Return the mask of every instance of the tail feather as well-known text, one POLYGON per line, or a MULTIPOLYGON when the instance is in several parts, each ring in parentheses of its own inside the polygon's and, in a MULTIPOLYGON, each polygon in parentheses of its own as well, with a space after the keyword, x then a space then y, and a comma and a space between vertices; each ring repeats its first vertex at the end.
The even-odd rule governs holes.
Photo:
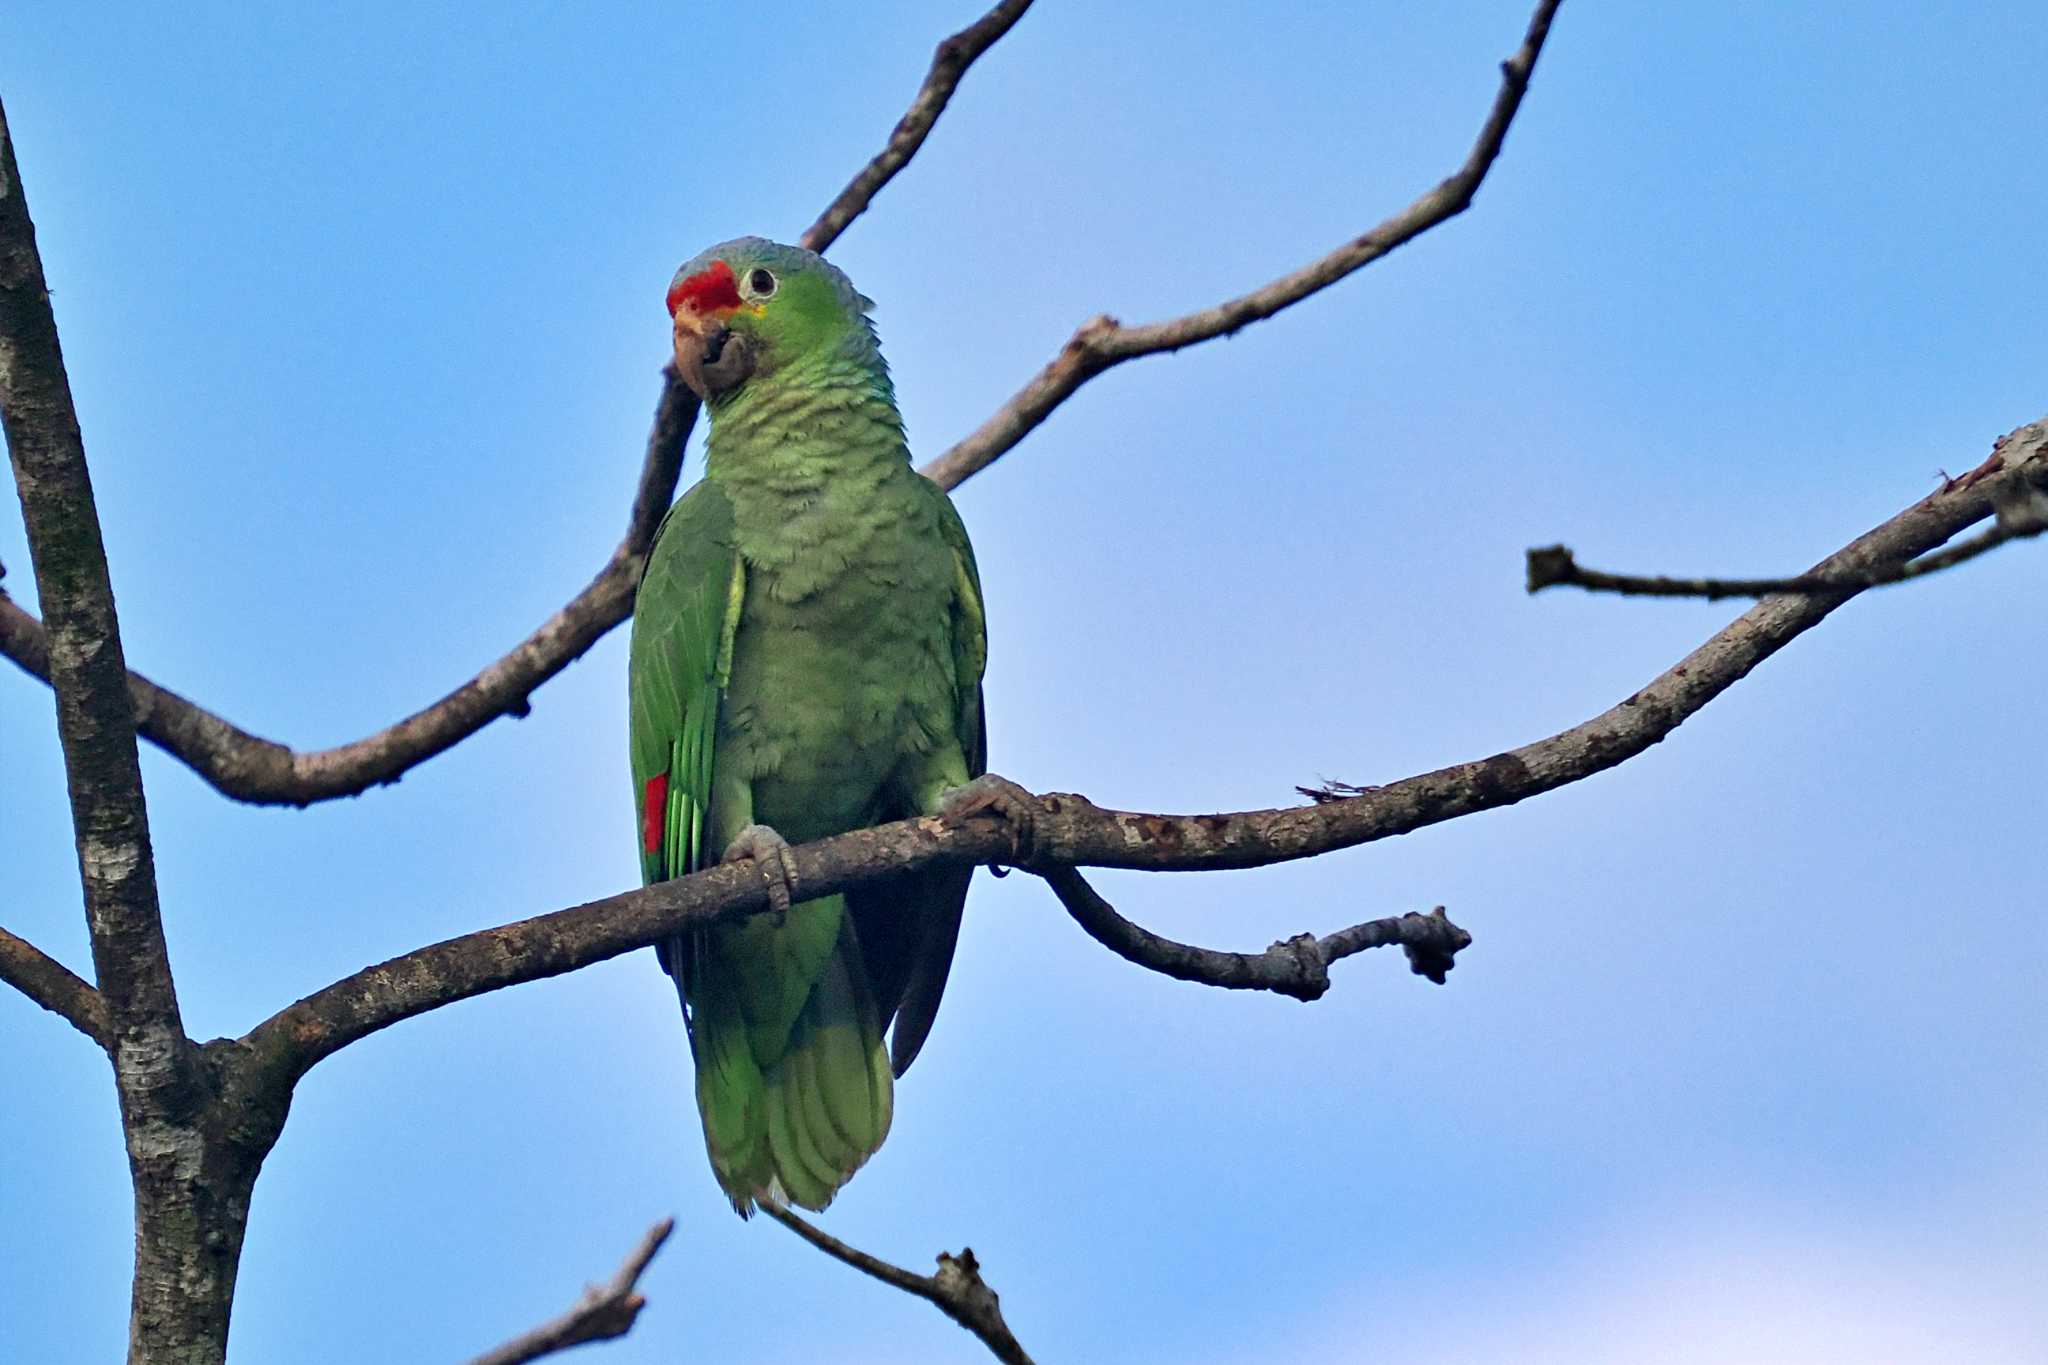
POLYGON ((858 1164, 861 1155, 857 1135, 865 1130, 834 1118, 826 1092, 826 1078, 835 1059, 827 1059, 840 1030, 825 1025, 813 1034, 813 1046, 791 1048, 782 1068, 794 1095, 792 1126, 802 1126, 820 1157, 832 1169, 845 1169, 858 1164))
MULTIPOLYGON (((697 1064, 697 1094, 710 1158, 719 1182, 743 1217, 759 1199, 773 1199, 820 1211, 881 1144, 889 1129, 893 1106, 893 1079, 873 1001, 868 994, 857 933, 839 897, 830 897, 791 909, 790 929, 802 914, 813 927, 820 912, 833 913, 838 929, 814 976, 782 981, 799 1003, 779 1037, 764 1031, 764 1009, 743 1009, 744 1002, 775 994, 774 984, 726 975, 749 955, 731 941, 712 954, 723 973, 693 973, 690 994, 693 1048, 697 1064)), ((784 949, 752 958, 778 972, 811 955, 784 949)), ((741 928, 754 931, 773 922, 759 916, 741 928)))
POLYGON ((788 1060, 767 1076, 767 1153, 771 1175, 766 1187, 754 1191, 755 1196, 772 1195, 779 1188, 789 1201, 813 1210, 825 1208, 842 1181, 837 1170, 826 1162, 812 1140, 788 1060))

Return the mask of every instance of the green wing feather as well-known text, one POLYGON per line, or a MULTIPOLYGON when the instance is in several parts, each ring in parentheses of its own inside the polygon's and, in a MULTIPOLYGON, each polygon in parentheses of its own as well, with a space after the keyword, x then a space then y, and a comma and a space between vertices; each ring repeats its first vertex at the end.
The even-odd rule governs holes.
MULTIPOLYGON (((746 1215, 759 1195, 786 1199, 820 1210, 887 1135, 892 1112, 891 1078, 856 936, 842 896, 800 902, 781 922, 762 916, 693 932, 661 944, 659 954, 682 996, 696 1070, 696 1092, 712 1166, 736 1209, 746 1215)), ((674 506, 658 532, 636 603, 630 661, 631 753, 644 882, 682 876, 715 863, 736 819, 720 808, 716 764, 719 721, 746 596, 747 568, 735 545, 731 504, 715 483, 699 483, 674 506)))
MULTIPOLYGON (((743 593, 744 567, 734 544, 732 506, 713 484, 699 483, 672 507, 659 528, 636 599, 629 663, 630 755, 643 881, 649 884, 697 871, 713 862, 709 830, 716 729, 729 655, 736 582, 743 593)), ((743 1031, 716 1027, 726 1008, 693 987, 708 954, 701 930, 658 945, 661 964, 675 979, 685 1005, 707 1142, 714 1151, 746 1147, 761 1121, 747 1097, 761 1088, 761 1078, 743 1031)))
POLYGON ((630 738, 635 811, 640 816, 643 882, 650 883, 697 871, 717 860, 708 843, 716 727, 744 585, 744 568, 734 544, 731 503, 715 485, 705 482, 694 486, 670 511, 660 527, 636 601, 630 655, 630 738), (650 824, 646 803, 650 782, 663 781, 667 800, 656 828, 650 824))
POLYGON ((986 622, 978 570, 967 532, 949 498, 941 491, 938 497, 943 506, 941 524, 946 542, 953 555, 958 579, 953 612, 957 735, 969 762, 970 778, 986 773, 986 728, 982 684, 987 662, 986 622))

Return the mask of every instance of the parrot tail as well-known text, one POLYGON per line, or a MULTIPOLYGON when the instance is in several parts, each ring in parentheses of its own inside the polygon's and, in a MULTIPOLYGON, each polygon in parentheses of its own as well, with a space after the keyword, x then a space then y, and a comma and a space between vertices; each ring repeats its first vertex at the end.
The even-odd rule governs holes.
POLYGON ((893 1106, 893 1076, 862 963, 857 934, 840 896, 792 906, 790 917, 830 915, 839 922, 837 935, 785 1030, 740 1009, 742 993, 705 979, 690 992, 692 1045, 696 1061, 696 1092, 712 1166, 720 1184, 742 1217, 750 1216, 758 1200, 789 1203, 819 1212, 879 1147, 889 1131, 893 1106))

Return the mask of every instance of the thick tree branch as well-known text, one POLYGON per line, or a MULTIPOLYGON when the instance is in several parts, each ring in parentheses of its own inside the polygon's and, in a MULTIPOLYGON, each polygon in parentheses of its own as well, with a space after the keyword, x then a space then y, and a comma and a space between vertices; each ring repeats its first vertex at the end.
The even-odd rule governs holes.
POLYGON ((34 233, 4 112, 0 108, 0 411, 24 516, 39 595, 47 615, 46 673, 54 690, 96 975, 108 1016, 116 1032, 158 1031, 184 1043, 161 923, 135 734, 114 600, 79 427, 34 233))
MULTIPOLYGON (((225 795, 250 803, 299 805, 358 794, 377 784, 394 782, 412 767, 442 752, 503 715, 525 716, 532 693, 630 616, 634 591, 653 535, 673 496, 686 442, 699 408, 696 398, 667 371, 626 534, 594 580, 509 653, 430 706, 368 737, 329 749, 301 752, 251 734, 137 673, 127 677, 138 729, 144 736, 178 758, 225 795)), ((0 592, 0 652, 37 678, 50 679, 47 642, 42 624, 0 592)))
POLYGON ((589 1287, 576 1305, 562 1316, 471 1360, 468 1365, 521 1365, 579 1344, 622 1337, 629 1332, 646 1300, 637 1292, 637 1281, 673 1230, 673 1219, 665 1219, 651 1228, 607 1285, 589 1287))
POLYGON ((1047 366, 973 433, 922 468, 922 473, 950 490, 1006 453, 1091 378, 1123 362, 1228 335, 1306 299, 1467 209, 1500 151, 1523 98, 1561 0, 1541 0, 1530 20, 1522 45, 1501 67, 1501 86, 1466 161, 1448 177, 1371 230, 1317 260, 1250 293, 1183 317, 1137 326, 1125 326, 1104 314, 1082 325, 1047 366))
POLYGON ((999 1296, 981 1279, 978 1261, 969 1247, 956 1256, 946 1252, 939 1255, 937 1272, 931 1276, 918 1275, 860 1250, 823 1231, 789 1209, 763 1201, 758 1206, 762 1212, 830 1256, 890 1286, 930 1302, 980 1340, 1003 1365, 1032 1365, 1032 1360, 1007 1327, 1000 1311, 999 1296))
MULTIPOLYGON (((692 875, 437 943, 364 969, 287 1007, 244 1036, 263 1068, 294 1077, 345 1045, 417 1014, 501 988, 564 973, 655 943, 685 929, 768 908, 767 884, 750 864, 724 864, 692 875)), ((898 822, 800 846, 793 851, 797 873, 807 893, 828 894, 941 860, 990 861, 1007 855, 1012 843, 1009 830, 986 818, 952 829, 931 818, 898 822)))
POLYGON ((13 986, 33 1002, 65 1019, 105 1050, 113 1046, 113 1035, 103 999, 93 987, 25 940, 0 927, 0 981, 13 986))
POLYGON ((185 1035, 163 934, 136 739, 136 723, 104 548, 76 413, 4 112, 0 110, 0 407, 46 622, 47 669, 55 700, 97 983, 130 1167, 136 1217, 128 1358, 137 1365, 218 1361, 223 1352, 252 1179, 282 1120, 284 1096, 244 1093, 185 1035))
POLYGON ((912 103, 892 131, 882 151, 862 168, 799 240, 802 247, 823 254, 851 222, 865 210, 874 197, 917 153, 957 88, 968 67, 1008 32, 1030 6, 1031 0, 1003 0, 976 23, 939 43, 926 77, 912 103))
POLYGON ((1561 544, 1527 551, 1527 590, 1532 594, 1552 586, 1566 586, 1618 595, 1718 599, 1734 597, 1757 598, 1781 594, 1810 594, 1860 590, 1910 581, 1957 566, 2009 542, 2048 533, 2048 491, 2024 484, 1996 506, 1996 525, 1955 545, 1907 561, 1876 565, 1862 572, 1767 579, 1681 578, 1616 574, 1581 568, 1570 549, 1561 544))
MULTIPOLYGON (((1223 814, 1171 815, 1106 810, 1072 793, 1044 796, 1034 830, 1034 852, 1042 866, 1107 866, 1166 871, 1253 867, 1332 852, 1517 802, 1610 769, 1652 746, 1766 659, 1856 595, 1848 591, 1772 598, 1756 605, 1639 691, 1582 724, 1517 749, 1304 806, 1223 814)), ((365 970, 299 1001, 257 1027, 245 1040, 271 1066, 296 1075, 342 1046, 392 1024, 462 998, 572 970, 658 941, 684 928, 766 907, 765 885, 746 865, 727 866, 436 944, 365 970)), ((917 818, 801 845, 791 853, 806 894, 828 894, 938 862, 1001 862, 1012 856, 1012 830, 989 818, 954 824, 917 818)), ((2048 479, 2048 419, 2013 433, 2011 465, 1981 483, 1933 493, 1819 563, 1814 574, 1844 575, 1923 554, 1984 517, 2020 483, 2048 479)))
POLYGON ((1471 944, 1471 935, 1448 919, 1442 906, 1430 914, 1412 913, 1362 923, 1321 938, 1306 933, 1275 943, 1258 955, 1221 951, 1181 943, 1153 933, 1119 915, 1073 867, 1053 867, 1038 870, 1076 922, 1099 943, 1135 965, 1181 980, 1230 989, 1267 990, 1306 1002, 1318 999, 1329 989, 1328 967, 1339 959, 1369 949, 1400 943, 1406 951, 1413 971, 1443 985, 1457 953, 1471 944))

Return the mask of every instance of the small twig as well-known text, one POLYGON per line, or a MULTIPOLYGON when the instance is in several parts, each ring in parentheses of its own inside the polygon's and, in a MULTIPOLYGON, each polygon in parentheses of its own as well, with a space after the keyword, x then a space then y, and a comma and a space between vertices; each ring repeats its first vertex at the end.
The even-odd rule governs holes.
POLYGON ((636 1291, 637 1281, 673 1230, 674 1219, 665 1219, 653 1226, 607 1285, 588 1287, 580 1301, 564 1315, 473 1359, 468 1365, 520 1365, 579 1344, 622 1337, 631 1329, 646 1300, 636 1291))
POLYGON ((819 1228, 783 1206, 764 1201, 757 1205, 764 1213, 828 1255, 888 1285, 932 1303, 962 1327, 974 1334, 1004 1365, 1032 1365, 1031 1358, 1007 1327, 1000 1311, 998 1294, 980 1277, 979 1265, 971 1249, 965 1247, 958 1256, 940 1252, 937 1272, 931 1276, 918 1275, 851 1246, 819 1228))
POLYGON ((1856 566, 1778 578, 1743 579, 1624 575, 1582 568, 1569 548, 1561 544, 1526 551, 1526 590, 1532 594, 1556 585, 1621 595, 1716 599, 1800 595, 1850 594, 1924 577, 1957 566, 2011 541, 2048 533, 2048 437, 2038 422, 1995 439, 1988 459, 1958 479, 1945 478, 1937 496, 1945 499, 1987 483, 1995 526, 1944 549, 1856 566))
POLYGON ((1467 209, 1498 155, 1523 98, 1561 0, 1541 0, 1530 20, 1521 46, 1501 67, 1501 85, 1468 158, 1457 170, 1392 217, 1321 258, 1250 293, 1185 316, 1147 325, 1125 326, 1103 314, 1082 325, 1047 366, 973 433, 922 468, 922 472, 948 490, 1006 453, 1091 378, 1123 362, 1228 335, 1310 297, 1467 209))
POLYGON ((895 126, 883 150, 865 165, 799 239, 803 247, 822 254, 857 216, 864 212, 873 198, 917 153, 954 93, 969 66, 1007 33, 1029 7, 1032 0, 1002 0, 978 22, 938 43, 930 69, 911 105, 895 126))
POLYGON ((1859 572, 1758 579, 1684 578, 1614 574, 1580 567, 1570 549, 1560 544, 1527 551, 1527 591, 1532 594, 1549 587, 1564 586, 1623 595, 1706 599, 1755 598, 1784 594, 1824 594, 1854 592, 1914 580, 1959 565, 2007 543, 2048 533, 2048 495, 2037 489, 2025 489, 2022 496, 1997 503, 1998 524, 1948 548, 1910 560, 1878 565, 1859 572))
POLYGON ((1414 972, 1442 985, 1458 953, 1471 944, 1471 935, 1448 919, 1441 905, 1430 914, 1412 913, 1363 923, 1321 938, 1305 933, 1276 943, 1257 955, 1196 947, 1159 936, 1120 916, 1074 867, 1035 869, 1048 883, 1070 914, 1092 938, 1128 961, 1176 979, 1229 989, 1266 990, 1306 1002, 1318 999, 1329 990, 1328 967, 1337 960, 1373 948, 1402 944, 1414 972))
POLYGON ((96 989, 29 942, 0 927, 0 981, 13 986, 33 1002, 65 1019, 104 1049, 111 1046, 112 1034, 104 1001, 96 989))

